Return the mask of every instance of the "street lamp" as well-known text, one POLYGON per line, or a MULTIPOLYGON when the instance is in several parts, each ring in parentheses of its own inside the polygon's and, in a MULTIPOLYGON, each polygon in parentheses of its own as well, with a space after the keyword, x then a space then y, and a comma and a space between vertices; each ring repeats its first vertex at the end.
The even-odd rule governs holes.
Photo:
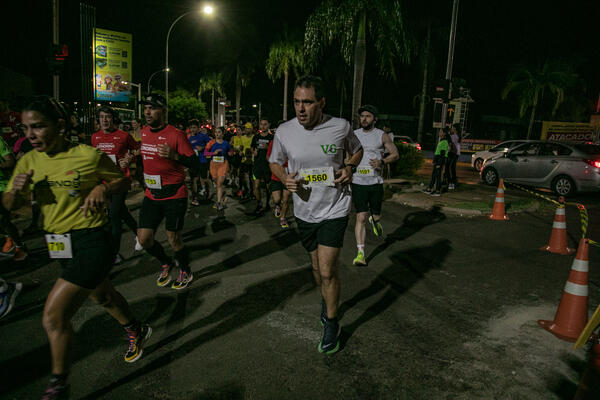
MULTIPOLYGON (((175 24, 184 17, 196 11, 194 9, 193 11, 189 11, 181 15, 173 21, 168 31, 166 41, 166 47, 165 72, 166 70, 165 77, 165 99, 168 107, 168 100, 169 96, 168 82, 169 60, 168 62, 169 54, 169 38, 172 30, 175 24)), ((206 4, 200 12, 201 13, 207 15, 211 15, 215 12, 213 6, 206 4)), ((167 124, 168 122, 168 108, 167 107, 166 119, 167 124)))
POLYGON ((141 96, 141 91, 142 83, 138 84, 130 82, 124 81, 123 83, 126 85, 131 85, 129 86, 137 87, 138 91, 138 118, 141 118, 142 113, 141 96))
POLYGON ((163 72, 163 71, 167 73, 167 77, 170 70, 170 68, 163 68, 151 74, 150 78, 148 79, 147 86, 147 93, 150 93, 150 87, 151 89, 150 83, 152 78, 158 73, 163 72))

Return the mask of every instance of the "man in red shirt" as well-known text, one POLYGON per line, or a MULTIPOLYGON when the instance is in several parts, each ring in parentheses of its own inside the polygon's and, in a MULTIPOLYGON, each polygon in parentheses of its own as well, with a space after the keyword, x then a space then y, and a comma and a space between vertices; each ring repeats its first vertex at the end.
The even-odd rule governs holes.
POLYGON ((187 209, 188 191, 185 182, 185 167, 196 170, 200 169, 199 160, 183 132, 165 123, 166 103, 164 97, 154 94, 148 94, 140 104, 144 104, 144 114, 147 124, 141 131, 141 150, 146 190, 140 213, 138 235, 139 241, 146 251, 158 259, 162 264, 162 270, 157 279, 157 285, 163 287, 171 282, 171 270, 176 262, 179 267, 179 276, 170 286, 174 289, 184 289, 192 281, 193 277, 189 264, 189 257, 181 236, 187 209), (166 254, 162 246, 154 240, 154 233, 164 217, 166 235, 174 254, 175 262, 166 254))
MULTIPOLYGON (((116 128, 115 122, 116 116, 113 108, 106 106, 101 106, 97 115, 101 129, 93 134, 91 138, 91 142, 92 146, 103 151, 112 159, 114 163, 120 166, 122 173, 129 178, 130 174, 128 166, 133 158, 133 152, 137 149, 138 145, 130 134, 116 128)), ((122 260, 120 253, 122 220, 137 235, 137 225, 135 220, 125 205, 125 201, 127 193, 123 193, 116 193, 111 196, 110 207, 111 230, 113 243, 113 247, 115 252, 115 264, 119 264, 122 260)))

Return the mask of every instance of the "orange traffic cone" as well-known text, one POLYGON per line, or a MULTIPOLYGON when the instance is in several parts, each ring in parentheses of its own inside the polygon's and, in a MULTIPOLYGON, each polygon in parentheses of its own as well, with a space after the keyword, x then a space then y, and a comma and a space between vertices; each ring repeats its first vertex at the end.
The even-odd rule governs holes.
POLYGON ((588 263, 589 243, 589 239, 582 238, 579 245, 575 259, 572 264, 570 274, 565 286, 562 298, 555 316, 554 321, 538 320, 538 324, 559 338, 571 342, 575 342, 586 325, 588 316, 587 302, 588 294, 588 273, 589 267, 588 263))
POLYGON ((565 212, 564 199, 561 195, 559 199, 560 204, 556 210, 550 240, 548 245, 541 248, 543 250, 562 255, 572 254, 575 250, 571 248, 567 247, 566 213, 565 212))
POLYGON ((504 190, 503 178, 500 178, 499 183, 492 213, 489 217, 489 219, 494 220, 509 220, 509 217, 505 213, 504 190))

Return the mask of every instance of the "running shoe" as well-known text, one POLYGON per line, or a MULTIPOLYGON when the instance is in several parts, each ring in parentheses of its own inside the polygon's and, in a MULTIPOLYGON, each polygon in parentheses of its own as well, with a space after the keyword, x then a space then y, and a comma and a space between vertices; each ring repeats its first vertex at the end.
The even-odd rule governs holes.
POLYGON ((431 196, 437 197, 441 196, 440 192, 438 191, 433 191, 432 193, 431 191, 431 196))
POLYGON ((383 229, 381 224, 380 221, 375 221, 373 217, 371 216, 369 216, 369 221, 371 224, 372 225, 374 234, 378 237, 381 237, 383 234, 383 229))
POLYGON ((13 259, 15 261, 19 262, 25 260, 28 256, 28 254, 23 246, 17 246, 15 252, 13 259))
POLYGON ((171 278, 170 274, 171 270, 171 266, 169 264, 165 264, 161 266, 162 270, 156 281, 159 287, 163 287, 167 285, 171 282, 171 278))
POLYGON ((341 330, 339 324, 336 319, 326 319, 324 324, 324 328, 323 335, 322 339, 318 346, 318 352, 326 354, 332 354, 338 351, 340 346, 340 336, 341 330))
POLYGON ((206 195, 206 191, 203 187, 199 192, 198 195, 200 196, 204 196, 206 195))
POLYGON ((321 308, 321 313, 320 318, 321 326, 324 326, 327 321, 327 309, 326 304, 324 299, 322 299, 321 308))
POLYGON ((279 205, 275 205, 274 210, 274 215, 276 218, 280 218, 281 216, 281 207, 279 205))
POLYGON ((145 343, 150 337, 152 333, 152 328, 147 324, 140 324, 139 330, 127 330, 129 345, 128 349, 124 356, 124 360, 129 363, 135 362, 142 356, 143 352, 143 348, 145 343))
POLYGON ((116 254, 114 261, 114 265, 118 265, 123 262, 123 259, 121 255, 120 254, 116 254))
POLYGON ((453 190, 455 189, 455 185, 453 184, 449 184, 448 186, 448 190, 453 190))
POLYGON ((366 266, 367 264, 365 259, 364 252, 360 251, 358 251, 357 255, 353 261, 353 264, 359 266, 366 266))
POLYGON ((281 217, 280 220, 281 229, 282 228, 289 228, 289 226, 285 217, 281 217))
POLYGON ((218 211, 219 207, 219 203, 217 202, 215 202, 212 207, 213 209, 217 209, 218 211))
POLYGON ((236 195, 237 197, 241 198, 243 194, 242 189, 239 189, 236 195))
POLYGON ((42 395, 42 400, 51 400, 68 399, 68 385, 64 379, 58 379, 52 378, 48 384, 48 386, 43 396, 42 395))
POLYGON ((16 246, 14 242, 11 237, 7 236, 3 247, 2 249, 2 253, 8 253, 12 252, 15 248, 16 246))
POLYGON ((196 206, 200 205, 199 204, 199 202, 197 198, 195 196, 191 202, 191 205, 196 206))
POLYGON ((22 283, 13 283, 7 282, 7 289, 2 293, 0 293, 0 320, 9 313, 13 307, 16 299, 22 288, 22 283))
POLYGON ((171 288, 177 290, 185 289, 191 282, 193 279, 193 274, 190 270, 190 272, 186 272, 180 269, 178 279, 172 283, 171 288))
POLYGON ((137 235, 135 238, 135 250, 138 251, 142 251, 143 249, 143 247, 139 242, 137 235))
POLYGON ((429 188, 427 188, 421 191, 424 193, 429 194, 432 192, 432 189, 428 187, 429 188))

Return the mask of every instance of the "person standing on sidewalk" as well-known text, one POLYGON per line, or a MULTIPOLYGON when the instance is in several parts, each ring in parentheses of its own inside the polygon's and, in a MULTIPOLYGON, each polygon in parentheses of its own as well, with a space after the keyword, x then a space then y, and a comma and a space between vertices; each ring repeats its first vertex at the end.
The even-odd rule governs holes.
POLYGON ((9 210, 14 209, 18 201, 27 199, 29 191, 34 191, 42 209, 44 229, 47 233, 46 242, 50 258, 58 259, 62 267, 62 274, 55 282, 45 302, 42 322, 50 343, 52 367, 52 377, 43 398, 49 400, 67 396, 68 349, 74 335, 71 319, 87 298, 104 307, 107 312, 122 325, 129 338, 129 345, 124 357, 125 362, 134 362, 142 356, 144 344, 152 333, 151 327, 135 319, 126 300, 113 286, 108 278, 114 259, 110 234, 106 228, 107 220, 104 210, 106 199, 112 194, 126 191, 131 184, 106 154, 90 146, 82 145, 71 147, 62 133, 66 130, 69 119, 65 108, 53 98, 37 97, 25 107, 22 113, 22 119, 26 134, 34 149, 22 157, 17 164, 2 199, 4 207, 9 210))
POLYGON ((352 181, 352 195, 356 213, 355 235, 357 246, 357 255, 353 261, 353 265, 366 265, 365 254, 366 224, 367 219, 372 226, 374 234, 378 237, 383 236, 383 229, 380 221, 383 198, 383 180, 382 172, 385 166, 399 159, 398 150, 388 135, 382 130, 374 127, 377 122, 378 109, 371 105, 365 105, 358 109, 361 128, 354 131, 362 146, 364 154, 352 181), (384 157, 386 150, 388 155, 384 157))
POLYGON ((438 134, 438 141, 434 155, 433 162, 433 169, 429 186, 423 191, 434 196, 441 196, 442 172, 447 163, 447 156, 449 145, 447 135, 443 129, 439 129, 438 134))
POLYGON ((171 284, 172 289, 183 289, 194 279, 189 264, 189 256, 181 235, 187 210, 188 192, 185 182, 185 173, 184 166, 191 169, 199 169, 199 159, 187 139, 185 133, 166 123, 166 102, 163 96, 149 93, 142 102, 147 125, 142 129, 141 152, 143 159, 144 177, 146 188, 139 216, 138 240, 144 249, 162 263, 161 272, 157 278, 157 285, 163 287, 171 283, 171 270, 177 262, 179 269, 178 279, 171 284), (174 253, 175 261, 166 254, 161 244, 154 240, 154 235, 164 217, 166 236, 174 253))
MULTIPOLYGON (((121 171, 126 177, 131 178, 129 167, 130 162, 134 160, 134 153, 138 148, 138 144, 129 133, 117 129, 114 122, 116 118, 114 110, 110 107, 106 106, 101 106, 98 112, 98 119, 100 123, 101 130, 94 133, 91 138, 91 145, 107 154, 114 163, 120 166, 121 171)), ((111 231, 113 240, 114 258, 114 264, 120 264, 123 260, 120 252, 122 233, 122 225, 123 221, 137 236, 137 223, 127 208, 125 201, 127 196, 127 192, 113 193, 110 199, 110 211, 111 231)))
POLYGON ((456 168, 457 164, 460 154, 460 146, 461 136, 459 135, 460 129, 460 124, 454 124, 451 128, 449 138, 449 144, 448 157, 446 169, 446 179, 448 183, 448 190, 454 190, 457 183, 456 168))
POLYGON ((337 313, 340 294, 340 281, 338 269, 338 260, 348 222, 352 196, 349 185, 363 154, 363 150, 348 121, 323 114, 325 103, 322 78, 308 75, 300 78, 296 83, 293 98, 296 117, 278 127, 269 161, 272 172, 293 193, 294 213, 303 246, 310 255, 314 278, 322 296, 321 322, 325 325, 323 335, 318 347, 318 352, 330 354, 339 350, 340 343, 339 339, 340 329, 337 313), (344 165, 344 154, 348 154, 349 161, 344 165), (283 167, 288 162, 288 173, 283 167))

